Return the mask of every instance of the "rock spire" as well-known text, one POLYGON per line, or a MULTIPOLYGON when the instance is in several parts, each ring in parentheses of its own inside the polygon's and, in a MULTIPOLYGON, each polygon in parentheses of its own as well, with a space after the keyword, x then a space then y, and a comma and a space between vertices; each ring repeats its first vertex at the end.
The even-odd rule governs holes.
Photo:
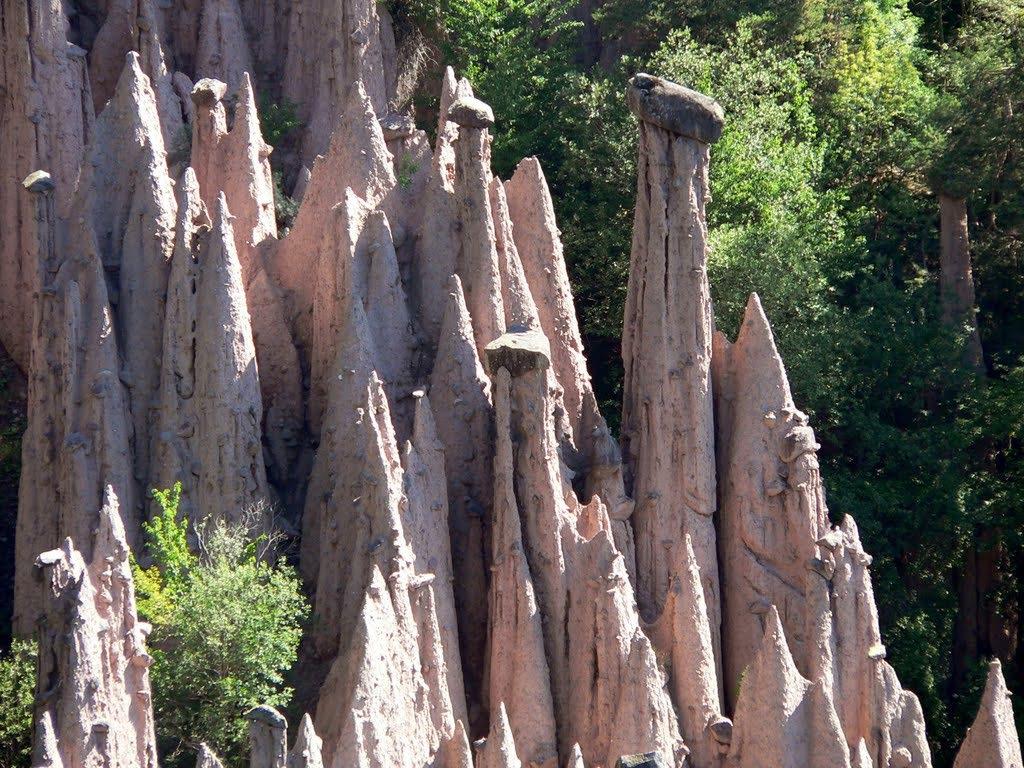
POLYGON ((976 718, 967 735, 954 763, 954 768, 972 768, 983 766, 995 768, 1010 768, 1023 765, 1020 745, 1016 730, 1010 696, 1003 676, 1000 661, 990 662, 986 685, 976 718))
POLYGON ((148 670, 152 660, 144 645, 149 626, 139 622, 136 613, 134 589, 128 558, 129 551, 116 492, 106 487, 88 562, 69 537, 60 548, 40 553, 35 564, 46 584, 45 614, 40 627, 34 764, 66 766, 103 765, 157 767, 157 759, 148 670))
POLYGON ((713 318, 707 274, 707 228, 705 215, 710 151, 708 142, 716 140, 722 121, 721 108, 705 97, 656 78, 640 74, 631 81, 627 93, 630 106, 640 120, 638 191, 623 335, 625 373, 622 433, 626 466, 635 504, 632 520, 635 536, 638 598, 643 608, 656 614, 663 608, 671 579, 671 545, 688 533, 702 580, 716 660, 720 664, 721 591, 718 578, 717 537, 713 519, 717 503, 711 368, 713 318))

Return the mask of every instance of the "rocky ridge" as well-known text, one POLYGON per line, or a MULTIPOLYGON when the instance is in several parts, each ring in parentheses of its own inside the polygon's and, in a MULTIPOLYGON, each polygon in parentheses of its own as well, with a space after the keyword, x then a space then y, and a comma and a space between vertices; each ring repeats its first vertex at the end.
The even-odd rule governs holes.
MULTIPOLYGON (((279 507, 300 533, 300 568, 314 599, 315 630, 305 647, 299 693, 308 710, 289 752, 285 719, 265 706, 251 711, 251 766, 613 766, 926 768, 931 762, 920 706, 884 659, 866 555, 853 520, 830 523, 809 419, 796 408, 764 309, 754 294, 735 343, 715 332, 707 275, 708 163, 724 117, 711 99, 645 74, 633 78, 626 95, 639 121, 639 179, 623 349, 626 372, 622 454, 596 407, 549 191, 538 161, 526 158, 507 182, 491 174, 489 130, 497 118, 450 69, 444 77, 436 142, 391 109, 400 74, 388 12, 362 0, 276 2, 114 0, 85 48, 73 44, 60 2, 2 0, 3 128, 17 140, 0 146, 0 341, 29 376, 29 407, 17 534, 15 631, 41 633, 35 765, 156 767, 144 626, 137 618, 127 557, 148 511, 145 490, 180 480, 193 519, 279 507), (261 136, 252 77, 281 66, 287 89, 302 111, 303 202, 290 233, 276 231, 268 147, 261 136), (167 152, 184 134, 190 140, 188 164, 167 152)), ((1020 747, 997 664, 956 765, 1020 765, 1020 747)), ((202 746, 197 765, 219 766, 216 754, 202 746)))

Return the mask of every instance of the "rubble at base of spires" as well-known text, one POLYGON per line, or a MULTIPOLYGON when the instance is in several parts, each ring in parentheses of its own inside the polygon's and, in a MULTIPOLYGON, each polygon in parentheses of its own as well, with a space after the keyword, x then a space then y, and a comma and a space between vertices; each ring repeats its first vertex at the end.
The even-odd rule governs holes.
MULTIPOLYGON (((230 516, 280 500, 299 539, 300 570, 314 601, 315 619, 302 652, 311 672, 298 685, 308 709, 289 752, 283 717, 266 706, 250 711, 251 768, 665 765, 698 768, 926 768, 931 764, 920 705, 885 660, 866 555, 853 519, 829 523, 812 426, 794 404, 767 318, 754 295, 735 343, 715 334, 706 266, 709 145, 721 135, 722 110, 708 98, 646 74, 635 77, 626 94, 640 125, 638 196, 624 335, 626 375, 622 452, 596 405, 550 193, 539 162, 527 157, 504 183, 489 168, 493 111, 446 70, 434 146, 392 99, 398 78, 390 16, 373 2, 197 0, 172 8, 146 0, 113 0, 89 58, 66 46, 67 23, 50 3, 33 30, 12 23, 3 44, 21 36, 1 85, 14 99, 53 98, 39 136, 68 136, 58 152, 50 139, 32 150, 55 174, 35 173, 0 208, 28 249, 16 255, 0 240, 0 277, 26 273, 10 306, 4 280, 0 333, 29 373, 29 407, 16 545, 16 631, 44 627, 35 749, 39 765, 156 765, 143 626, 136 617, 127 553, 147 512, 142 491, 182 481, 184 514, 230 516), (291 232, 277 237, 270 152, 261 134, 252 77, 275 64, 305 123, 296 156, 301 204, 291 232), (185 120, 191 129, 190 167, 172 181, 166 151, 185 120), (77 697, 95 679, 99 687, 88 702, 77 697), (62 83, 82 97, 68 104, 62 83), (273 23, 288 4, 287 25, 273 23)), ((1020 750, 1001 673, 994 667, 979 711, 956 765, 1020 766, 1020 750)), ((0 179, 26 174, 0 146, 0 179)), ((22 138, 26 127, 5 109, 0 124, 22 138)), ((203 745, 196 764, 216 768, 218 757, 203 745)))

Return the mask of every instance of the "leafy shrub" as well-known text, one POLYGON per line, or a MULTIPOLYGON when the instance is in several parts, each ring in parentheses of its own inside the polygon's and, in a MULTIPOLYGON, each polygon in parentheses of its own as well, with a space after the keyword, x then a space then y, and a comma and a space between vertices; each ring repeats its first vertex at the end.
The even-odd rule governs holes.
POLYGON ((213 521, 194 528, 199 553, 189 548, 189 521, 177 517, 180 483, 172 489, 154 494, 161 510, 152 522, 143 525, 153 566, 143 569, 133 561, 140 615, 154 625, 150 641, 154 662, 151 672, 157 732, 165 766, 187 765, 197 744, 207 742, 228 765, 241 765, 246 735, 245 712, 260 703, 283 707, 293 694, 283 677, 294 662, 308 607, 293 568, 268 560, 274 543, 269 535, 251 536, 251 525, 213 521))
POLYGON ((260 96, 258 108, 259 110, 261 130, 264 140, 272 146, 276 147, 288 138, 300 127, 301 123, 297 115, 297 109, 295 104, 285 98, 277 103, 264 94, 260 96))
POLYGON ((37 651, 35 641, 15 640, 8 653, 0 655, 0 701, 4 702, 0 709, 0 765, 10 768, 26 768, 30 765, 33 709, 37 651))
POLYGON ((419 168, 417 164, 408 153, 404 153, 398 167, 397 180, 399 184, 403 189, 407 189, 411 186, 413 179, 419 168))

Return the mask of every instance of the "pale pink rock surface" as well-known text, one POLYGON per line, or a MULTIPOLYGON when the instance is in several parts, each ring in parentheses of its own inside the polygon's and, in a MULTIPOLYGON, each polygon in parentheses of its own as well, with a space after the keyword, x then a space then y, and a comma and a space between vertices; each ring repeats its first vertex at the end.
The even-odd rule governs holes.
POLYGON ((590 540, 577 542, 572 557, 572 572, 568 616, 568 641, 570 689, 569 698, 571 738, 579 744, 586 759, 597 765, 612 765, 620 756, 641 752, 657 752, 669 766, 681 766, 688 751, 679 734, 676 715, 665 687, 665 680, 650 642, 640 627, 639 616, 622 557, 617 553, 608 531, 601 531, 590 540))
MULTIPOLYGON (((312 325, 307 337, 311 343, 305 345, 310 363, 310 383, 307 407, 307 420, 314 434, 322 434, 321 427, 332 384, 330 377, 338 361, 340 330, 357 305, 365 313, 355 273, 359 257, 359 238, 371 209, 350 189, 345 189, 341 200, 333 203, 326 220, 319 223, 322 231, 319 256, 311 266, 313 271, 304 275, 304 282, 313 285, 311 311, 307 313, 312 325)), ((282 243, 285 249, 292 240, 293 233, 282 243)), ((376 363, 377 353, 373 348, 371 360, 376 363)))
POLYGON ((385 82, 382 31, 376 4, 370 0, 355 0, 349 3, 340 3, 335 0, 299 0, 292 5, 289 23, 287 53, 284 71, 284 95, 300 108, 299 116, 306 128, 302 144, 302 161, 307 165, 328 148, 335 126, 335 118, 343 109, 348 110, 347 97, 357 82, 364 88, 375 111, 384 115, 389 96, 385 82))
POLYGON ((425 209, 424 199, 433 167, 433 152, 426 132, 416 128, 412 117, 397 117, 405 127, 401 130, 412 129, 412 133, 395 136, 389 133, 388 126, 393 126, 393 115, 383 117, 381 121, 388 150, 392 157, 397 185, 392 193, 392 199, 388 207, 400 264, 407 274, 415 259, 416 237, 421 228, 425 209))
MULTIPOLYGON (((414 555, 407 542, 402 520, 396 511, 379 506, 376 526, 387 531, 378 539, 368 541, 375 560, 363 560, 369 567, 362 605, 350 637, 344 635, 341 654, 336 658, 321 690, 316 720, 324 741, 324 764, 339 767, 349 765, 409 766, 441 765, 456 728, 435 608, 433 575, 414 572, 414 555)), ((379 417, 387 418, 386 401, 378 383, 370 378, 379 417)), ((374 416, 367 414, 363 421, 372 421, 374 416)))
MULTIPOLYGON (((337 764, 334 755, 363 755, 381 765, 419 765, 415 761, 436 752, 442 740, 451 736, 456 721, 449 691, 458 686, 457 672, 449 678, 444 647, 445 637, 437 618, 433 573, 415 571, 415 553, 403 530, 406 519, 421 531, 430 521, 422 520, 423 510, 418 493, 412 502, 405 496, 403 472, 382 384, 371 370, 354 371, 346 377, 347 368, 339 377, 325 429, 340 426, 334 434, 336 450, 342 454, 333 489, 320 512, 320 552, 314 641, 321 660, 335 659, 321 689, 317 707, 317 728, 324 741, 325 765, 337 764), (389 597, 376 592, 369 579, 386 571, 390 591, 389 597), (383 733, 409 733, 409 742, 383 743, 383 733), (371 619, 374 627, 383 622, 382 637, 372 628, 361 636, 363 624, 371 619), (366 734, 373 732, 381 735, 371 739, 366 734)), ((353 335, 359 337, 365 319, 356 305, 353 335)), ((338 361, 350 359, 343 353, 352 343, 365 349, 365 329, 361 333, 363 340, 356 338, 346 344, 338 361)))
POLYGON ((530 291, 513 235, 513 226, 511 221, 505 187, 499 178, 492 177, 488 191, 493 222, 501 283, 505 326, 542 331, 538 310, 530 291))
POLYGON ((514 490, 513 448, 510 417, 511 401, 509 372, 503 368, 495 373, 495 396, 497 445, 494 463, 494 513, 492 553, 493 559, 488 617, 488 700, 492 718, 499 712, 507 714, 519 754, 528 764, 545 765, 557 759, 556 728, 544 643, 543 624, 523 546, 520 517, 514 490))
POLYGON ((493 414, 490 383, 478 357, 470 318, 458 276, 451 276, 446 303, 445 317, 429 392, 436 420, 437 433, 444 448, 455 593, 466 690, 470 706, 484 699, 480 679, 484 665, 487 624, 487 567, 485 554, 492 504, 493 414))
POLYGON ((223 193, 233 214, 232 227, 244 285, 259 369, 264 407, 263 431, 268 440, 274 479, 282 484, 290 480, 303 422, 303 399, 300 362, 295 348, 281 291, 267 273, 264 261, 264 250, 273 243, 277 234, 274 207, 274 194, 269 158, 271 149, 262 138, 249 72, 241 72, 233 126, 228 132, 223 99, 226 87, 217 80, 201 80, 191 97, 196 101, 191 158, 204 202, 212 210, 218 196, 223 193))
POLYGON ((291 15, 290 10, 291 0, 239 0, 239 5, 251 52, 260 72, 271 81, 279 80, 282 76, 285 63, 291 15))
POLYGON ((330 385, 329 376, 338 352, 339 328, 354 304, 360 304, 367 317, 367 327, 372 340, 372 362, 388 393, 394 425, 401 440, 406 438, 411 431, 412 412, 410 396, 412 388, 410 371, 414 344, 391 231, 386 215, 380 210, 373 210, 350 189, 346 189, 343 200, 331 210, 328 237, 333 239, 332 248, 323 250, 316 271, 312 318, 311 384, 309 397, 308 420, 311 428, 318 432, 330 385))
POLYGON ((31 634, 39 611, 46 603, 32 565, 38 552, 56 548, 68 536, 78 543, 84 557, 91 559, 93 536, 106 488, 112 486, 129 540, 138 534, 130 444, 131 428, 127 394, 118 375, 120 364, 112 314, 95 236, 83 217, 76 219, 67 239, 68 247, 58 248, 53 190, 36 175, 36 183, 18 193, 30 198, 34 208, 39 292, 36 297, 32 328, 33 341, 28 378, 28 424, 22 443, 22 473, 18 494, 19 511, 15 539, 14 631, 23 637, 31 634))
POLYGON ((954 762, 954 768, 1018 768, 1023 765, 1020 744, 1015 724, 1010 694, 1005 682, 999 660, 990 662, 987 682, 976 719, 970 728, 954 762))
POLYGON ((262 242, 277 235, 274 210, 273 185, 269 160, 272 149, 263 139, 249 72, 240 73, 238 86, 234 89, 218 80, 205 79, 198 82, 192 95, 197 115, 191 151, 191 164, 197 176, 204 202, 211 210, 218 195, 224 193, 232 210, 237 249, 243 268, 243 277, 247 284, 262 266, 258 247, 262 242), (234 122, 229 132, 223 99, 228 92, 235 93, 234 122))
POLYGON ((36 720, 43 723, 44 737, 36 741, 34 760, 35 765, 80 766, 102 765, 114 768, 157 768, 157 758, 148 670, 152 660, 144 645, 149 626, 138 621, 125 532, 115 491, 109 486, 105 489, 89 563, 68 537, 60 548, 40 554, 35 564, 44 571, 41 580, 46 582, 45 617, 40 625, 39 644, 38 691, 48 693, 37 700, 36 720))
POLYGON ((872 694, 869 704, 874 727, 868 749, 878 765, 905 766, 909 768, 931 768, 931 755, 925 732, 924 718, 920 703, 914 694, 901 688, 895 672, 880 656, 876 656, 872 694))
POLYGON ((111 276, 115 292, 111 297, 123 366, 117 371, 129 392, 133 431, 134 472, 137 483, 147 483, 150 472, 150 427, 159 384, 159 366, 163 337, 164 304, 174 241, 176 202, 168 169, 154 92, 137 56, 133 51, 126 59, 113 97, 98 119, 77 186, 71 218, 83 217, 93 229, 102 266, 111 276))
POLYGON ((436 140, 430 172, 423 191, 421 220, 416 242, 411 296, 419 324, 431 346, 436 346, 444 316, 450 279, 457 272, 459 247, 458 216, 454 187, 455 181, 455 157, 454 142, 458 135, 458 125, 447 120, 447 112, 451 105, 461 94, 453 70, 447 67, 442 84, 436 140))
POLYGON ((513 176, 505 185, 515 245, 541 327, 551 346, 552 369, 557 386, 555 400, 571 433, 569 441, 580 454, 576 462, 585 475, 585 493, 587 497, 600 496, 609 510, 616 546, 624 556, 631 578, 635 572, 633 533, 628 521, 633 511, 633 501, 625 494, 620 450, 598 409, 584 355, 584 351, 552 200, 542 169, 536 158, 527 158, 519 163, 513 176))
POLYGON ((196 295, 195 370, 195 406, 198 438, 196 459, 200 470, 197 486, 197 508, 204 517, 241 521, 246 510, 258 509, 265 518, 269 499, 261 440, 262 404, 254 344, 227 202, 222 194, 212 214, 212 230, 200 253, 196 295))
POLYGON ((310 361, 313 377, 310 421, 314 434, 318 432, 323 400, 322 374, 333 366, 336 335, 324 331, 342 312, 337 286, 346 284, 366 213, 380 205, 396 185, 392 159, 386 147, 380 125, 363 87, 359 84, 354 87, 326 154, 317 158, 297 216, 289 234, 274 251, 266 266, 270 275, 284 292, 292 329, 303 359, 310 361), (333 210, 341 202, 346 202, 346 209, 340 213, 333 210))
POLYGON ((300 723, 295 742, 288 756, 287 768, 323 768, 322 747, 322 741, 315 730, 312 718, 309 714, 304 714, 300 723))
POLYGON ((456 721, 455 729, 451 737, 443 743, 434 763, 435 768, 474 768, 472 753, 467 733, 461 719, 456 721))
POLYGON ((490 730, 482 747, 478 749, 475 764, 476 768, 521 768, 522 764, 517 754, 515 742, 503 702, 499 702, 496 710, 492 713, 490 730))
POLYGON ((801 676, 793 661, 777 611, 771 605, 765 615, 765 627, 762 644, 742 680, 734 718, 735 724, 728 756, 728 765, 744 768, 800 768, 804 766, 840 768, 850 765, 849 750, 843 737, 831 700, 821 689, 820 683, 812 683, 801 676))
MULTIPOLYGON (((304 520, 304 528, 318 550, 315 605, 316 617, 313 635, 319 657, 331 659, 339 651, 339 642, 346 643, 363 599, 371 563, 386 565, 390 557, 398 556, 400 545, 392 533, 397 529, 403 495, 400 458, 382 385, 363 355, 368 347, 365 316, 357 305, 340 354, 317 460, 325 482, 312 483, 307 499, 307 516, 316 508, 317 528, 312 527, 313 520, 304 520), (355 356, 344 355, 347 349, 357 349, 355 356)), ((412 557, 403 542, 402 558, 412 557)))
POLYGON ((713 766, 718 756, 720 747, 709 727, 721 719, 718 677, 714 661, 712 637, 700 576, 689 535, 684 535, 682 542, 676 544, 674 554, 676 561, 665 606, 657 622, 647 627, 647 632, 659 653, 670 660, 670 691, 677 711, 682 736, 691 751, 691 760, 695 766, 713 766))
POLYGON ((447 671, 448 694, 457 720, 466 722, 467 712, 459 645, 456 603, 453 590, 454 580, 448 524, 449 505, 445 477, 445 457, 429 400, 425 394, 416 398, 414 427, 411 440, 405 444, 402 456, 405 502, 402 517, 403 526, 415 558, 413 568, 418 577, 432 577, 434 601, 444 665, 447 671))
MULTIPOLYGON (((460 226, 460 247, 457 270, 464 287, 466 302, 472 321, 478 354, 482 357, 484 348, 505 331, 505 319, 495 231, 488 191, 491 179, 490 164, 490 137, 486 127, 467 126, 460 125, 455 145, 455 180, 454 187, 460 226)), ((449 110, 448 119, 453 122, 453 109, 464 100, 457 100, 449 110)))
POLYGON ((234 92, 243 86, 243 75, 255 71, 244 28, 239 0, 204 0, 202 9, 194 71, 197 78, 212 78, 225 82, 230 92, 234 92))
POLYGON ((208 239, 211 225, 207 210, 202 200, 194 171, 188 167, 177 185, 178 214, 174 247, 166 297, 157 422, 151 449, 153 471, 150 475, 150 484, 157 489, 170 489, 177 481, 183 485, 178 511, 188 519, 196 520, 197 436, 195 349, 197 322, 197 282, 199 271, 200 244, 208 239))
POLYGON ((363 405, 364 391, 373 368, 374 353, 365 314, 360 303, 356 302, 350 306, 351 317, 344 325, 339 341, 339 357, 321 435, 309 481, 302 518, 302 535, 300 547, 300 571, 308 584, 317 585, 319 581, 320 551, 322 544, 321 522, 333 509, 333 489, 341 471, 347 468, 341 460, 352 425, 353 416, 363 405))
POLYGON ((575 519, 562 493, 563 485, 553 421, 553 409, 546 378, 549 356, 546 338, 536 332, 503 336, 489 346, 488 368, 493 378, 501 368, 513 367, 510 386, 511 411, 510 428, 518 438, 513 457, 515 498, 530 500, 522 510, 523 546, 544 623, 544 642, 548 665, 560 748, 569 749, 570 687, 568 620, 568 564, 564 546, 572 548, 574 541, 564 534, 575 531, 575 519), (503 359, 506 350, 516 350, 518 343, 523 348, 510 362, 503 359))
POLYGON ((751 295, 736 343, 716 347, 715 386, 718 402, 718 448, 721 501, 719 531, 722 562, 724 687, 730 702, 743 670, 752 660, 761 644, 761 616, 770 604, 778 609, 798 669, 807 676, 813 673, 816 649, 807 631, 810 597, 805 585, 809 568, 835 568, 830 554, 823 555, 817 543, 831 530, 816 454, 818 446, 806 416, 794 407, 784 367, 757 295, 751 295))
POLYGON ((416 633, 405 585, 384 578, 379 567, 374 564, 365 589, 365 598, 354 626, 348 653, 337 658, 323 687, 317 709, 316 722, 324 742, 324 764, 336 768, 351 765, 392 766, 404 768, 427 765, 440 744, 428 707, 427 684, 422 675, 416 633))
POLYGON ((837 535, 831 534, 825 546, 831 546, 836 565, 830 591, 834 601, 831 618, 833 643, 843 646, 843 652, 834 654, 834 699, 849 744, 856 745, 861 738, 871 742, 874 723, 871 709, 867 704, 871 699, 879 657, 884 655, 869 569, 871 558, 863 549, 855 522, 850 516, 845 516, 837 535))
MULTIPOLYGON (((670 765, 681 765, 686 752, 663 678, 648 638, 644 635, 624 562, 612 542, 607 517, 596 525, 597 533, 588 542, 578 534, 579 505, 564 476, 554 426, 553 403, 546 375, 550 361, 547 340, 537 332, 507 333, 487 346, 488 366, 493 377, 505 370, 510 374, 510 433, 517 437, 512 459, 515 498, 529 500, 522 511, 523 548, 538 596, 560 751, 566 757, 578 741, 586 758, 598 765, 608 765, 623 754, 656 750, 670 765)), ((600 517, 604 514, 593 509, 585 514, 600 517)))
POLYGON ((407 299, 401 277, 393 231, 387 215, 381 209, 370 212, 366 220, 354 270, 358 294, 363 296, 367 316, 377 353, 376 368, 386 387, 392 407, 392 417, 399 440, 403 440, 411 434, 414 408, 412 372, 414 360, 415 344, 407 299))
POLYGON ((127 54, 135 51, 141 69, 150 80, 159 117, 158 123, 165 145, 170 146, 178 137, 183 126, 181 102, 174 88, 173 73, 167 66, 168 59, 160 38, 160 18, 154 0, 110 0, 102 27, 97 32, 89 58, 89 75, 96 114, 101 114, 109 100, 114 98, 127 54))
POLYGON ((711 374, 712 312, 707 275, 707 233, 705 206, 708 195, 709 146, 641 120, 636 212, 622 346, 625 370, 622 436, 625 458, 636 506, 632 518, 635 535, 638 598, 645 611, 659 612, 665 601, 671 575, 670 543, 689 533, 700 570, 715 650, 716 663, 720 663, 719 633, 721 606, 714 513, 716 506, 714 429, 711 374))
POLYGON ((3 23, 0 30, 0 86, 6 95, 0 103, 0 134, 6 138, 0 144, 0 183, 6 192, 0 198, 0 342, 22 370, 28 372, 33 318, 32 296, 39 286, 35 283, 37 268, 35 207, 30 197, 16 192, 24 177, 38 168, 46 168, 56 184, 56 215, 67 215, 87 138, 91 134, 94 118, 84 50, 67 43, 68 25, 60 0, 29 2, 9 0, 2 5, 3 23))
POLYGON ((514 240, 515 252, 528 285, 528 294, 540 325, 551 346, 552 368, 560 388, 556 395, 557 406, 563 409, 570 433, 570 440, 578 449, 583 450, 588 428, 594 426, 596 407, 587 368, 559 233, 555 220, 553 205, 543 172, 537 158, 526 158, 519 163, 512 178, 504 184, 514 240))

